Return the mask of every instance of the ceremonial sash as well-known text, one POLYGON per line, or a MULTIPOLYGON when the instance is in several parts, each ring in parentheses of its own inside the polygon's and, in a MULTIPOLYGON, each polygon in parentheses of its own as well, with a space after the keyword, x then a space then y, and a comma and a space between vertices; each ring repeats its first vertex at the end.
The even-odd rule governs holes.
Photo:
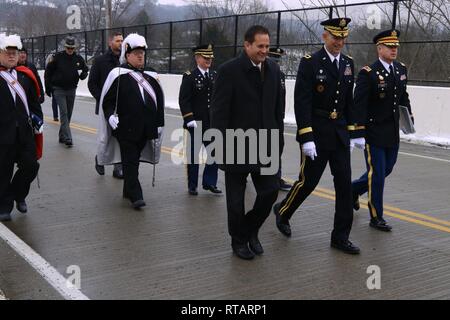
POLYGON ((18 80, 14 79, 14 78, 11 73, 10 73, 6 71, 0 71, 0 75, 8 84, 15 92, 17 97, 19 97, 26 109, 27 115, 30 116, 30 114, 27 100, 25 91, 21 85, 18 80))
MULTIPOLYGON (((156 108, 157 106, 157 100, 156 95, 153 89, 149 83, 143 76, 143 75, 137 72, 130 72, 130 75, 137 81, 139 86, 143 88, 150 96, 153 100, 155 104, 156 108)), ((145 103, 145 98, 144 101, 145 103)))

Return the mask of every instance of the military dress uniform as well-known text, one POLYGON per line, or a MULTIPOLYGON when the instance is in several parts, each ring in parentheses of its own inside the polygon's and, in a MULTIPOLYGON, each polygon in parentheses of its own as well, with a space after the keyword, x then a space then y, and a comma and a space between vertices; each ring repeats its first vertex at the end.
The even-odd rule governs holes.
MULTIPOLYGON (((185 140, 187 167, 188 190, 191 195, 197 195, 199 167, 199 154, 202 144, 206 148, 211 142, 203 139, 204 134, 210 127, 210 109, 213 86, 217 76, 217 72, 212 70, 202 70, 199 66, 192 70, 184 73, 179 95, 179 102, 180 108, 183 118, 183 126, 185 130, 185 140), (194 122, 199 126, 195 128, 189 124, 194 122)), ((218 165, 215 163, 206 163, 203 173, 202 184, 203 188, 217 194, 222 192, 217 188, 218 172, 218 165)), ((195 55, 199 54, 206 58, 213 58, 213 49, 212 45, 202 45, 192 49, 195 55)))
MULTIPOLYGON (((295 183, 285 198, 274 206, 274 211, 278 228, 286 237, 291 235, 289 220, 297 209, 316 187, 328 162, 334 179, 336 195, 336 208, 334 223, 334 229, 331 236, 332 246, 336 244, 346 252, 358 254, 359 250, 348 241, 353 219, 351 185, 350 148, 350 138, 357 137, 361 129, 355 121, 356 117, 353 101, 354 71, 354 64, 352 58, 341 53, 338 61, 331 61, 325 47, 313 54, 304 56, 301 60, 297 76, 295 91, 295 115, 298 128, 296 139, 302 146, 309 142, 315 142, 317 157, 313 160, 302 151, 299 179, 295 183)), ((349 18, 325 20, 322 24, 334 37, 347 37, 349 18)))
MULTIPOLYGON (((410 114, 412 114, 407 88, 407 69, 404 64, 394 61, 390 65, 378 58, 372 65, 363 67, 358 76, 355 91, 355 105, 357 109, 362 111, 362 121, 365 126, 366 149, 365 155, 367 170, 360 178, 352 183, 355 209, 359 209, 358 196, 368 192, 368 205, 372 227, 385 231, 390 231, 391 227, 387 225, 383 217, 383 191, 386 177, 391 173, 396 162, 399 148, 399 106, 404 106, 408 108, 410 114)), ((396 30, 388 30, 380 33, 373 39, 376 45, 399 46, 398 36, 400 32, 396 30)))

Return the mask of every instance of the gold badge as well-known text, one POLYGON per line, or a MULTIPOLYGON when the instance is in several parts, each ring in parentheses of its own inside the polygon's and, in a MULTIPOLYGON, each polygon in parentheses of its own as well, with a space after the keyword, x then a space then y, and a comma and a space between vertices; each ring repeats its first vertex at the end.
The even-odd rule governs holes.
POLYGON ((339 26, 342 28, 346 26, 346 20, 345 19, 341 19, 339 26))
POLYGON ((379 75, 379 79, 380 81, 384 81, 384 77, 381 75, 379 75))
POLYGON ((337 119, 338 115, 339 114, 335 111, 334 110, 331 114, 330 112, 330 119, 334 120, 337 119))
POLYGON ((322 93, 324 91, 325 87, 322 85, 318 85, 317 88, 316 88, 319 93, 322 93))
POLYGON ((391 36, 396 37, 397 37, 397 33, 394 29, 394 31, 392 31, 391 36))
POLYGON ((210 44, 209 43, 208 50, 212 50, 212 45, 210 44))

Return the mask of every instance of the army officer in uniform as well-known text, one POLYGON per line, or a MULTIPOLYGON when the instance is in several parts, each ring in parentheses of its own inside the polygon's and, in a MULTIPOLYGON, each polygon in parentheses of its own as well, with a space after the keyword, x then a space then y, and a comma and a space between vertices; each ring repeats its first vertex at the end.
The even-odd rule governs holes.
POLYGON ((355 106, 362 111, 365 128, 366 145, 365 154, 367 170, 361 177, 352 183, 353 191, 354 209, 359 210, 359 195, 368 192, 368 204, 370 215, 370 226, 380 231, 391 231, 392 227, 383 218, 383 195, 385 179, 392 171, 397 159, 399 147, 399 106, 405 106, 412 116, 411 109, 407 88, 407 70, 405 65, 396 61, 398 51, 400 31, 396 30, 388 30, 380 33, 374 37, 373 42, 377 45, 378 58, 371 66, 366 66, 360 71, 355 88, 355 106))
MULTIPOLYGON (((180 108, 183 118, 183 126, 186 130, 186 141, 188 188, 189 194, 194 196, 198 195, 199 154, 202 143, 205 147, 211 142, 203 140, 203 135, 206 130, 210 128, 210 115, 209 115, 213 86, 217 73, 210 68, 214 57, 213 47, 210 43, 206 45, 201 45, 193 49, 196 65, 195 69, 184 74, 180 90, 179 99, 180 108)), ((222 194, 222 191, 217 188, 218 172, 218 165, 215 163, 206 163, 203 173, 202 186, 204 190, 208 190, 214 194, 222 194)))
POLYGON ((359 139, 350 141, 351 137, 357 136, 353 99, 354 73, 354 64, 352 58, 341 53, 344 44, 349 32, 349 18, 337 18, 323 21, 324 31, 322 36, 324 43, 324 47, 316 53, 303 57, 300 63, 295 88, 295 112, 298 129, 297 140, 301 146, 301 162, 299 178, 295 183, 285 198, 274 206, 274 212, 276 216, 276 225, 281 233, 288 237, 292 235, 289 221, 296 210, 316 187, 328 162, 334 179, 336 198, 334 229, 331 236, 331 246, 350 254, 358 254, 360 250, 349 241, 353 218, 351 184, 350 145, 359 141, 358 147, 364 148, 364 143, 359 139))

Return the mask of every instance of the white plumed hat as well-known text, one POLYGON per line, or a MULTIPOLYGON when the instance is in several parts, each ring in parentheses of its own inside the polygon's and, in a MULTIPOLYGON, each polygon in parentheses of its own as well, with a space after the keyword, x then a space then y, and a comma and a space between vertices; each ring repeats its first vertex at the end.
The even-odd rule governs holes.
POLYGON ((126 53, 130 53, 132 51, 136 49, 144 49, 144 50, 148 48, 145 38, 136 33, 132 33, 127 36, 124 40, 122 44, 122 47, 120 61, 122 64, 126 62, 126 53))
POLYGON ((17 50, 21 50, 22 48, 22 44, 20 36, 16 35, 11 35, 7 36, 4 34, 0 34, 0 50, 5 50, 8 48, 16 48, 17 50))

